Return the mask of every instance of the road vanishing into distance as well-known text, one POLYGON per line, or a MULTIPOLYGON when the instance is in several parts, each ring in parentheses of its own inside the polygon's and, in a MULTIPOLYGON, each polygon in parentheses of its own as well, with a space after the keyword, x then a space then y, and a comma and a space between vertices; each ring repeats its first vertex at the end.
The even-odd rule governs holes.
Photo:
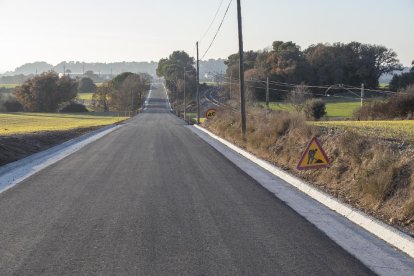
POLYGON ((151 94, 146 111, 131 119, 126 125, 27 179, 16 186, 0 195, 0 275, 295 275, 371 275, 371 271, 331 240, 323 233, 270 193, 191 131, 184 122, 171 114, 163 87, 158 85, 151 94))

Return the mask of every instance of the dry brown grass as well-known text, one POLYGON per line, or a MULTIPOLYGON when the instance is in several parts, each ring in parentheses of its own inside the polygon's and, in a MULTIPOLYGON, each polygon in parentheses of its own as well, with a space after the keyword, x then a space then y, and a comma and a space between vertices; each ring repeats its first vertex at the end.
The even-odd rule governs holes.
POLYGON ((246 149, 259 157, 264 159, 295 174, 340 199, 391 224, 398 224, 414 234, 414 171, 412 163, 414 159, 414 145, 401 146, 395 142, 390 142, 380 138, 362 136, 354 132, 338 128, 320 127, 308 124, 301 115, 293 114, 283 111, 267 111, 260 109, 251 109, 247 118, 247 135, 243 141, 241 134, 239 114, 224 110, 218 113, 217 117, 204 123, 205 127, 222 137, 246 149), (312 171, 296 171, 296 165, 307 144, 314 135, 318 137, 332 162, 331 168, 312 171))

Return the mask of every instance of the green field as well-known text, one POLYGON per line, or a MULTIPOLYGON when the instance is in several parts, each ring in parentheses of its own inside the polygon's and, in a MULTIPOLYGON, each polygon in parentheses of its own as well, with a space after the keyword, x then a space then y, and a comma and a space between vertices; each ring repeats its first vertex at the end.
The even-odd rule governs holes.
POLYGON ((0 88, 15 88, 20 85, 16 84, 0 84, 0 88))
MULTIPOLYGON (((187 121, 188 120, 192 122, 195 123, 197 122, 197 113, 191 112, 186 112, 187 121)), ((200 118, 200 123, 203 123, 206 119, 207 118, 201 117, 200 118)), ((204 115, 199 114, 202 116, 204 115)))
POLYGON ((92 97, 94 93, 78 93, 78 96, 77 97, 81 100, 92 100, 92 97))
MULTIPOLYGON (((361 106, 359 101, 327 101, 326 104, 327 117, 340 117, 349 118, 353 117, 353 113, 361 106)), ((284 102, 271 102, 269 105, 270 109, 275 110, 281 110, 294 111, 293 107, 289 104, 284 102)), ((262 106, 266 106, 264 102, 262 102, 258 103, 262 106)))
POLYGON ((327 118, 328 117, 343 117, 348 118, 353 117, 354 112, 359 108, 361 107, 361 103, 359 102, 353 102, 349 101, 351 102, 331 102, 326 103, 327 118))
POLYGON ((129 117, 119 117, 114 113, 98 113, 76 114, 46 113, 0 113, 0 135, 26 134, 30 133, 48 131, 56 131, 102 126, 113 124, 128 118, 129 117))
POLYGON ((403 120, 399 121, 337 121, 319 122, 315 122, 314 125, 325 127, 336 127, 348 130, 350 130, 365 136, 381 137, 382 138, 404 140, 414 142, 414 120, 403 120))

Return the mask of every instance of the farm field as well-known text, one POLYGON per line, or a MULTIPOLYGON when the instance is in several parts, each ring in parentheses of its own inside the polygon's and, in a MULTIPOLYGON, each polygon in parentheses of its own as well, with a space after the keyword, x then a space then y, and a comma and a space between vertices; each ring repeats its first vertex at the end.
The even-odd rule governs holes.
POLYGON ((14 88, 20 85, 16 84, 0 84, 0 88, 14 88))
POLYGON ((59 131, 109 125, 126 119, 129 117, 118 117, 118 114, 114 113, 99 113, 77 114, 46 113, 0 113, 0 135, 5 136, 17 134, 24 134, 48 131, 59 131))
MULTIPOLYGON (((353 117, 353 113, 360 107, 360 102, 358 101, 349 101, 337 102, 331 101, 333 102, 327 101, 326 104, 327 117, 341 117, 348 118, 353 117)), ((291 111, 294 109, 293 108, 290 104, 282 102, 271 102, 269 105, 270 109, 275 110, 286 110, 291 111)), ((261 107, 262 106, 266 106, 264 102, 260 102, 261 107)))
POLYGON ((77 97, 81 100, 92 100, 93 93, 78 93, 78 96, 77 97))
POLYGON ((403 120, 399 121, 339 121, 317 122, 312 124, 323 127, 336 127, 344 129, 353 131, 364 136, 372 136, 390 139, 404 140, 405 141, 414 142, 414 120, 403 120))

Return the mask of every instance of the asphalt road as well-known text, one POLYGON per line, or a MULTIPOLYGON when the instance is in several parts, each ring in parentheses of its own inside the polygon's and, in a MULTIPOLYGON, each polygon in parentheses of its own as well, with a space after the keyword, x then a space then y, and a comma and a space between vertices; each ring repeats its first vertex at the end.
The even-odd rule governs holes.
POLYGON ((80 151, 51 166, 0 195, 0 275, 294 275, 368 275, 372 272, 332 241, 320 231, 279 200, 185 127, 182 121, 170 114, 167 107, 164 91, 160 88, 152 93, 148 109, 120 129, 91 144, 80 151))

